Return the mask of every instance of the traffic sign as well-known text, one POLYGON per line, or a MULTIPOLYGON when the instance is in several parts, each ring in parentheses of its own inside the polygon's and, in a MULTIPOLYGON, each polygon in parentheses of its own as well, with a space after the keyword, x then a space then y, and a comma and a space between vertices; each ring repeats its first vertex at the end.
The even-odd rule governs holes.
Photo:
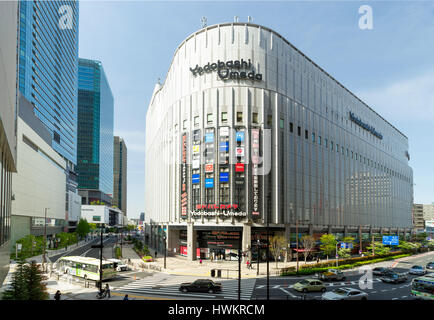
POLYGON ((399 237, 397 236, 383 236, 383 244, 386 245, 399 245, 399 237))

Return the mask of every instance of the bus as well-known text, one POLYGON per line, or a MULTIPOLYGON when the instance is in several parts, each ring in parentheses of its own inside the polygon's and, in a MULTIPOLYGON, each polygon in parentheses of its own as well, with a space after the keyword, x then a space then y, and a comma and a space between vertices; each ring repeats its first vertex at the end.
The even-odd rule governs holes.
POLYGON ((426 300, 434 300, 434 277, 427 275, 419 277, 413 279, 411 283, 411 293, 414 297, 426 300))
MULTIPOLYGON (((95 258, 86 257, 78 256, 67 256, 59 259, 58 263, 60 272, 71 275, 72 275, 86 279, 99 281, 100 277, 99 269, 100 265, 100 260, 95 258)), ((104 260, 102 262, 102 267, 103 271, 102 278, 104 280, 112 278, 116 276, 117 272, 113 262, 104 260)))

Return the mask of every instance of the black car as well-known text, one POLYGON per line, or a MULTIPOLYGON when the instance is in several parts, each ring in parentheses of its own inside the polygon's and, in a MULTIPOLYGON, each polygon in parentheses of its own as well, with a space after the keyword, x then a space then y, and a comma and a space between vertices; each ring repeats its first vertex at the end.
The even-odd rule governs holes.
POLYGON ((389 268, 381 267, 377 267, 373 269, 373 275, 380 276, 385 275, 389 270, 389 268))
POLYGON ((426 269, 434 270, 434 262, 430 262, 426 265, 426 269))
POLYGON ((188 292, 205 292, 212 293, 221 292, 222 287, 221 283, 217 283, 211 280, 205 279, 200 279, 190 283, 182 283, 179 288, 179 290, 185 293, 188 292))
POLYGON ((406 282, 408 277, 406 273, 400 273, 393 271, 388 270, 388 271, 384 272, 386 273, 380 277, 380 279, 382 282, 393 283, 399 283, 406 282))

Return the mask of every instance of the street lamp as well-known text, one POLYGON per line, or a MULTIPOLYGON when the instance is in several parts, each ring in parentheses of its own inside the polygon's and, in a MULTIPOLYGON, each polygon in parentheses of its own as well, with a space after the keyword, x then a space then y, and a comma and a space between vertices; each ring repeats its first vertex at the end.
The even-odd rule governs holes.
POLYGON ((47 232, 47 210, 50 208, 45 208, 44 223, 44 242, 43 259, 43 265, 42 269, 44 270, 45 273, 46 256, 46 250, 47 232))
POLYGON ((163 235, 164 245, 164 269, 166 269, 166 241, 167 239, 165 234, 163 235))
POLYGON ((261 240, 257 239, 257 275, 259 275, 259 267, 260 251, 260 241, 261 240))

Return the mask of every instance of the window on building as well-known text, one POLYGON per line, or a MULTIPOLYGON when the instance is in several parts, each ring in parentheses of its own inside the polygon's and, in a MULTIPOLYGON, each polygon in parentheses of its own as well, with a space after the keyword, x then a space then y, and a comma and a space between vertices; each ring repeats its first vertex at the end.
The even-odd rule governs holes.
POLYGON ((297 134, 298 132, 298 136, 301 136, 301 128, 299 125, 297 130, 298 130, 297 134))
POLYGON ((293 124, 291 121, 289 126, 290 128, 290 132, 293 133, 293 124))
POLYGON ((227 123, 228 119, 228 113, 226 112, 222 112, 221 115, 221 122, 223 123, 227 123))
POLYGON ((322 140, 320 135, 318 138, 318 144, 321 145, 322 144, 322 140))
POLYGON ((312 141, 314 144, 315 140, 315 133, 312 133, 312 141))
POLYGON ((199 126, 199 116, 195 116, 194 119, 194 124, 195 128, 197 126, 199 126))
POLYGON ((308 130, 305 130, 305 139, 308 139, 308 130))
POLYGON ((207 114, 207 124, 212 124, 213 122, 213 120, 212 113, 208 113, 210 114, 207 114))
POLYGON ((258 114, 259 113, 255 112, 253 113, 252 114, 252 121, 254 124, 258 124, 258 114))
POLYGON ((268 115, 267 118, 267 125, 270 126, 272 125, 272 115, 268 115))
POLYGON ((243 120, 243 113, 241 112, 237 112, 237 122, 242 122, 243 120))
POLYGON ((280 118, 280 129, 283 129, 284 127, 284 119, 280 118))
POLYGON ((325 139, 325 147, 328 148, 328 139, 325 139))
POLYGON ((187 129, 187 120, 183 120, 183 129, 187 129))

